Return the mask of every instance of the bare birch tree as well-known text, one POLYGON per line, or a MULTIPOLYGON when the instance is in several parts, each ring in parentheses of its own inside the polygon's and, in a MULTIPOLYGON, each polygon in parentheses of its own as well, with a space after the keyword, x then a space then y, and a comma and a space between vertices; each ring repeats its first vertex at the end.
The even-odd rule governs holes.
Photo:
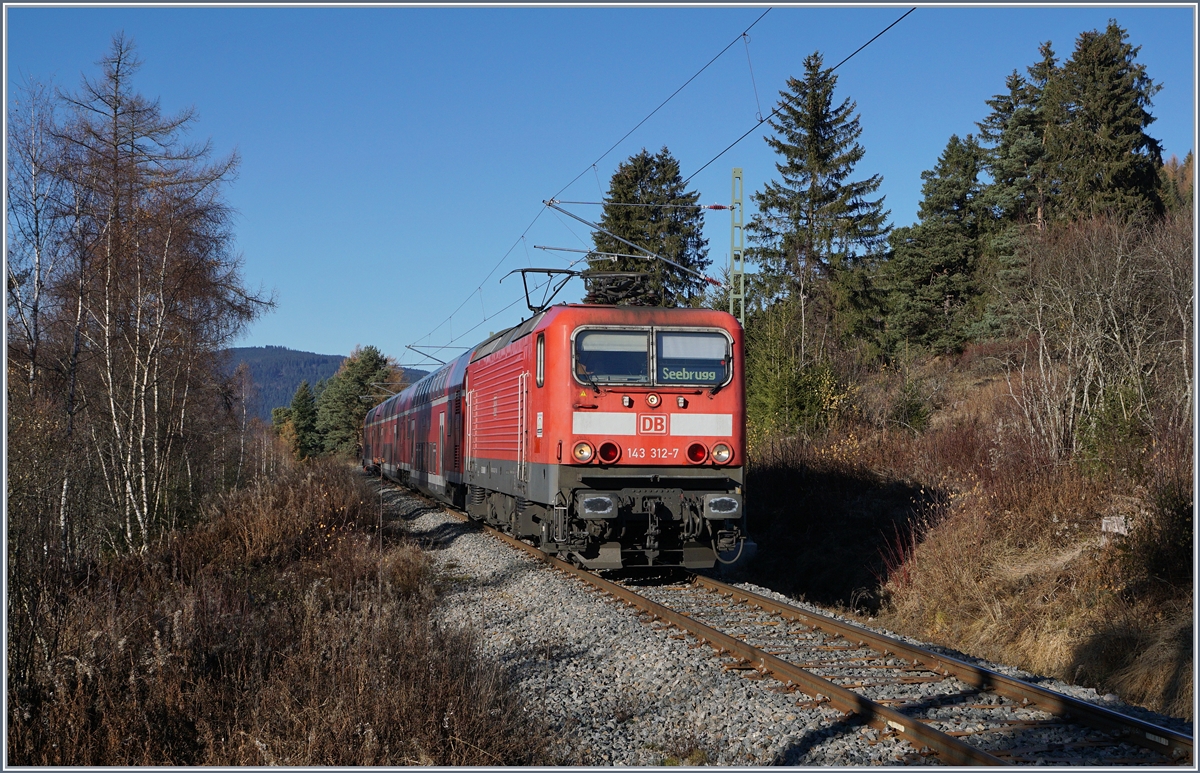
POLYGON ((101 64, 102 77, 84 80, 80 92, 63 97, 73 114, 62 135, 67 145, 66 178, 74 190, 80 213, 77 271, 72 288, 80 310, 78 332, 93 363, 90 378, 79 381, 80 397, 91 415, 88 440, 119 530, 109 536, 119 548, 143 548, 157 521, 171 509, 166 495, 177 467, 187 468, 187 456, 180 446, 188 438, 192 393, 198 381, 210 377, 208 354, 224 345, 265 303, 241 289, 238 261, 230 253, 229 211, 221 196, 237 167, 236 155, 211 163, 211 144, 187 145, 180 140, 196 118, 191 109, 166 117, 157 105, 134 92, 130 81, 140 65, 131 43, 119 35, 101 64))
POLYGON ((7 226, 13 237, 8 240, 6 261, 9 322, 18 333, 16 340, 10 339, 10 345, 18 343, 26 363, 27 394, 33 396, 40 365, 40 345, 43 338, 43 306, 47 299, 47 288, 61 267, 66 238, 62 208, 63 181, 57 168, 61 155, 57 146, 55 105, 50 86, 27 78, 8 113, 7 226))

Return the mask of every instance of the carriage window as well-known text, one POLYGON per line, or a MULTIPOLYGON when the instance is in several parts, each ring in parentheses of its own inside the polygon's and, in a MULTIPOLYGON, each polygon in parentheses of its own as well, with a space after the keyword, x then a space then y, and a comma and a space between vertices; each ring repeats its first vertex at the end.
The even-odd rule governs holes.
POLYGON ((661 384, 690 384, 721 385, 728 379, 730 354, 728 339, 719 333, 697 332, 658 332, 657 337, 657 382, 661 384))
POLYGON ((584 383, 649 383, 649 333, 644 331, 589 330, 578 332, 575 342, 575 378, 584 383))

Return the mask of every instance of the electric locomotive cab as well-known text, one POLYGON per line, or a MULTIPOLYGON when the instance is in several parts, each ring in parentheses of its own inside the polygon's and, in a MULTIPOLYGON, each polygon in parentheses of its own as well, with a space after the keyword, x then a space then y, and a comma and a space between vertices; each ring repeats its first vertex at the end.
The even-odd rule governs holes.
POLYGON ((744 454, 744 409, 740 359, 740 329, 732 318, 717 311, 642 309, 639 313, 615 313, 578 321, 569 336, 571 411, 558 473, 558 504, 542 525, 541 546, 549 552, 567 552, 591 569, 663 564, 711 568, 719 554, 736 550, 744 538, 742 458, 744 454))

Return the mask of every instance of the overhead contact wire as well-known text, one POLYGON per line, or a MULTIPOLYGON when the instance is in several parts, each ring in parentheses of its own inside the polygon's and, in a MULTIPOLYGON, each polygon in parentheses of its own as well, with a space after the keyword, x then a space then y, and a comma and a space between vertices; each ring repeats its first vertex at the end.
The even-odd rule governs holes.
MULTIPOLYGON (((758 122, 719 153, 694 172, 682 182, 684 186, 702 171, 721 157, 769 120, 777 115, 783 107, 783 103, 764 118, 761 118, 758 122)), ((850 60, 914 11, 917 7, 913 7, 833 67, 828 71, 831 73, 850 60)), ((789 99, 788 95, 783 95, 785 99, 789 99)))
MULTIPOLYGON (((501 314, 511 308, 525 298, 520 296, 491 315, 487 316, 475 325, 440 347, 424 347, 427 348, 442 349, 451 348, 451 344, 470 333, 491 319, 501 314)), ((551 280, 545 280, 539 284, 536 284, 533 288, 534 291, 539 290, 549 284, 551 280)), ((583 259, 569 262, 568 267, 574 266, 583 259)))
POLYGON ((615 149, 671 100, 741 39, 760 21, 770 12, 771 8, 767 8, 758 18, 707 63, 646 116, 592 163, 550 198, 555 199, 588 171, 602 160, 615 149))
POLYGON ((546 208, 541 208, 523 232, 483 279, 474 291, 468 295, 450 315, 426 334, 421 340, 428 340, 430 336, 453 318, 470 300, 478 291, 482 304, 482 291, 483 285, 499 268, 518 244, 522 243, 526 236, 544 212, 546 208))
MULTIPOLYGON (((607 150, 563 187, 551 198, 555 198, 577 181, 590 169, 595 170, 596 165, 600 162, 708 68, 759 23, 772 9, 768 7, 761 15, 677 89, 607 150)), ((540 208, 538 213, 522 233, 520 237, 500 259, 478 286, 477 291, 482 292, 482 286, 495 273, 540 217, 545 208, 540 208)), ((455 314, 469 301, 473 292, 444 320, 426 334, 421 340, 428 340, 431 335, 452 319, 455 314)))

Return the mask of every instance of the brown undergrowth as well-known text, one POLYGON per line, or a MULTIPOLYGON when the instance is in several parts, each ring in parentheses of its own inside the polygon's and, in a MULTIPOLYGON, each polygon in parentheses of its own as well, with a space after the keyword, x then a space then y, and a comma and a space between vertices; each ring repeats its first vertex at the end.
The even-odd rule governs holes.
POLYGON ((9 678, 8 763, 20 765, 192 765, 534 764, 545 761, 534 739, 541 737, 497 665, 480 658, 469 634, 439 629, 432 621, 433 579, 421 550, 400 537, 378 537, 379 499, 350 467, 329 460, 303 464, 279 479, 225 498, 204 525, 173 537, 144 554, 109 558, 84 571, 61 601, 57 641, 42 641, 25 674, 9 678))
POLYGON ((1108 464, 1050 463, 1021 438, 1015 405, 1003 380, 983 358, 954 361, 934 361, 917 372, 883 375, 859 389, 857 409, 821 437, 783 439, 756 449, 747 483, 751 530, 760 547, 747 579, 872 617, 877 624, 968 653, 1118 694, 1126 701, 1192 719, 1192 455, 1190 433, 1158 438, 1108 464), (922 401, 920 429, 890 417, 911 413, 914 390, 922 401), (1124 518, 1128 535, 1101 535, 1105 518, 1124 518))

